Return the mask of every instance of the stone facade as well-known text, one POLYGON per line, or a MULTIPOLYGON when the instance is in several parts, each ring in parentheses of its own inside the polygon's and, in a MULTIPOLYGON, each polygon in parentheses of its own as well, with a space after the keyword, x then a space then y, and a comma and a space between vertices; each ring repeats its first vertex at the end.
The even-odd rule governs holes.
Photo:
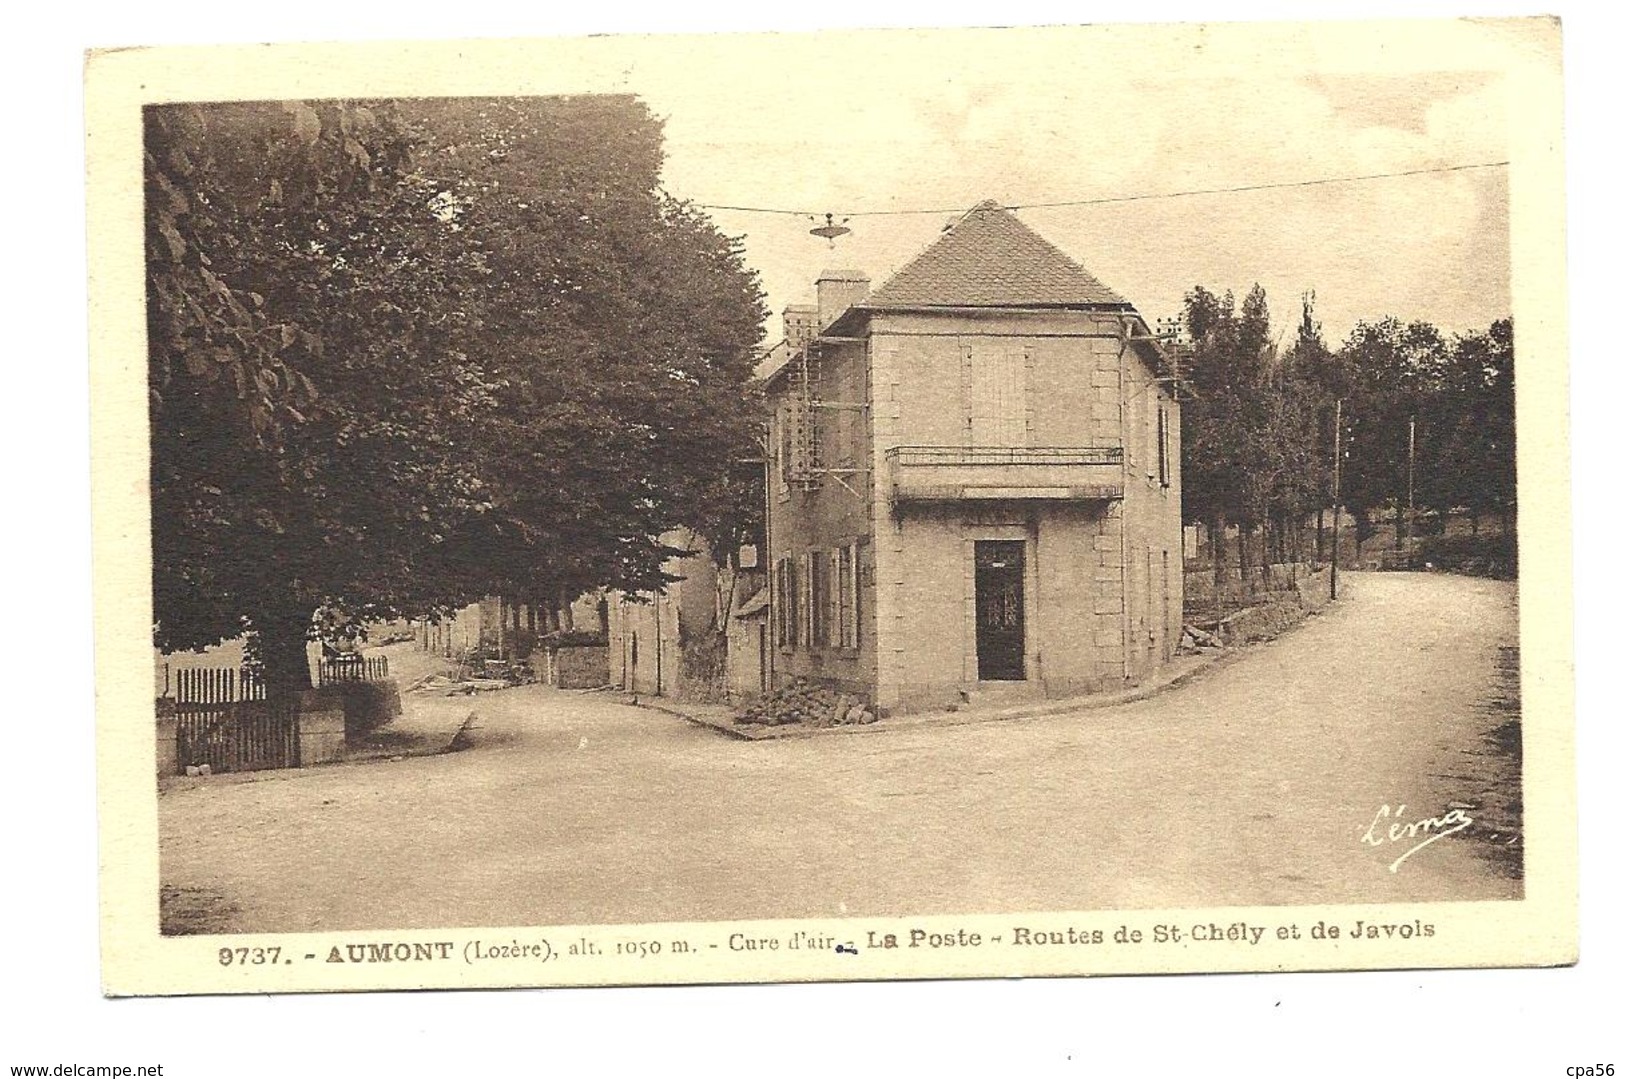
POLYGON ((661 537, 667 546, 695 553, 668 561, 663 570, 677 579, 660 594, 635 596, 612 591, 608 596, 608 683, 618 689, 639 694, 701 701, 751 695, 759 688, 759 638, 731 612, 738 611, 760 586, 760 574, 750 569, 719 569, 703 539, 689 529, 680 529, 661 537), (730 593, 723 634, 714 631, 724 593, 730 593))
MULTIPOLYGON (((829 315, 820 336, 768 380, 774 408, 768 521, 772 608, 771 684, 808 677, 895 712, 943 706, 985 690, 1056 697, 1133 685, 1171 659, 1179 637, 1182 600, 1178 403, 1165 358, 1132 307, 1091 297, 1074 305, 942 305, 923 304, 918 280, 910 280, 909 303, 887 304, 887 291, 912 271, 906 268, 873 298, 829 315), (1005 665, 990 679, 994 647, 1005 665)), ((951 271, 977 275, 973 249, 955 251, 951 271)))
POLYGON ((454 658, 470 654, 480 649, 482 614, 480 604, 470 604, 458 610, 450 616, 436 620, 424 619, 415 624, 416 641, 421 650, 449 658, 454 658))

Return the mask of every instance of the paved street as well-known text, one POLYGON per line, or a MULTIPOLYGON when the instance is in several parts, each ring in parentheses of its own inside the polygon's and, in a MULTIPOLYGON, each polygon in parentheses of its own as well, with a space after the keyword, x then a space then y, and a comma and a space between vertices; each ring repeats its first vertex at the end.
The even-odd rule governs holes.
POLYGON ((1514 859, 1490 857, 1489 817, 1516 801, 1515 763, 1488 753, 1487 735, 1509 715, 1494 706, 1501 649, 1517 645, 1514 588, 1506 583, 1440 575, 1346 574, 1346 603, 1192 684, 1139 703, 1063 716, 748 744, 598 695, 529 687, 443 702, 479 714, 479 746, 461 754, 285 773, 251 782, 208 781, 170 789, 160 797, 164 884, 215 900, 217 928, 264 931, 962 913, 1029 910, 1514 898, 1522 893, 1514 859), (1405 803, 1407 819, 1490 802, 1468 812, 1482 823, 1420 849, 1392 873, 1386 867, 1410 845, 1374 848, 1359 841, 1381 806, 1405 803))

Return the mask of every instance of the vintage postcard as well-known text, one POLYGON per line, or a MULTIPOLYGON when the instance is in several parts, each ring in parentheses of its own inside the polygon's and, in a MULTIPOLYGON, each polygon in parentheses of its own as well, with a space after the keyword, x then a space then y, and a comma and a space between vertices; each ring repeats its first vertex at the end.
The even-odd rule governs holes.
POLYGON ((1560 28, 1553 19, 1154 25, 109 50, 86 59, 103 986, 112 995, 1573 964, 1578 953, 1560 28))

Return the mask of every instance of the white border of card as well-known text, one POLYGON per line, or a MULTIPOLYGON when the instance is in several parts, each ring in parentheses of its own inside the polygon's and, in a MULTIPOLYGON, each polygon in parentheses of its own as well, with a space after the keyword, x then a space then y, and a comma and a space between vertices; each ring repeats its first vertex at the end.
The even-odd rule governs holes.
POLYGON ((928 76, 936 50, 971 38, 1021 49, 1032 64, 1066 62, 1105 36, 1133 41, 1144 71, 1175 70, 1200 48, 1204 71, 1246 67, 1267 50, 1332 72, 1401 74, 1438 68, 1493 70, 1507 79, 1513 310, 1520 350, 1517 385, 1526 893, 1520 901, 1393 905, 986 913, 950 916, 630 925, 523 926, 179 937, 161 936, 152 731, 143 242, 141 108, 147 103, 305 98, 635 92, 645 62, 679 53, 702 58, 691 74, 784 37, 751 35, 131 49, 92 54, 86 72, 91 307, 94 566, 103 987, 110 996, 388 989, 752 982, 1563 965, 1578 959, 1578 863, 1574 772, 1573 657, 1561 45, 1553 19, 1510 20, 1061 27, 1000 30, 824 32, 804 44, 828 46, 852 36, 888 35, 892 57, 928 76), (1027 924, 1103 930, 1100 946, 1025 948, 1009 944, 1008 930, 1018 914, 1027 924), (1157 934, 1157 926, 1245 927, 1199 946, 1157 934), (1329 938, 1324 928, 1358 922, 1421 929, 1377 938, 1329 938), (860 953, 788 946, 805 937, 863 943, 860 953), (741 951, 725 946, 735 934, 782 942, 773 950, 741 951), (275 948, 277 963, 222 963, 222 951, 264 955, 275 948), (575 941, 596 944, 591 960, 560 960, 575 941), (653 960, 624 942, 664 943, 665 955, 653 960), (488 961, 472 960, 482 947, 520 945, 488 961), (891 936, 901 948, 868 947, 891 936))

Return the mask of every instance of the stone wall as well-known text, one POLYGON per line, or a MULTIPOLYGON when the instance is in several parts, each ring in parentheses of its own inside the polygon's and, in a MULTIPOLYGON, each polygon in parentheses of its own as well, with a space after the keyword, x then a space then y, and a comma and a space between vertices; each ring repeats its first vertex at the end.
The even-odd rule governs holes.
POLYGON ((540 663, 535 663, 545 684, 564 689, 595 689, 610 684, 609 649, 607 645, 572 645, 560 647, 549 647, 539 654, 540 663))
POLYGON ((346 717, 342 707, 333 697, 322 696, 323 691, 317 690, 304 695, 300 703, 299 728, 300 766, 307 767, 339 760, 343 755, 346 744, 346 717))
POLYGON ((1319 570, 1303 576, 1297 580, 1295 588, 1300 605, 1306 611, 1317 612, 1323 609, 1331 600, 1331 573, 1329 567, 1323 567, 1319 570))
POLYGON ((171 776, 179 774, 177 735, 177 721, 173 699, 157 699, 156 745, 156 773, 160 776, 171 776))
MULTIPOLYGON (((793 575, 799 594, 794 644, 780 639, 780 627, 769 618, 767 660, 769 687, 783 687, 801 678, 845 692, 867 696, 875 680, 873 512, 875 504, 873 485, 862 470, 875 468, 870 458, 872 424, 883 430, 902 407, 882 362, 872 377, 888 382, 883 393, 876 381, 876 412, 872 417, 860 408, 823 409, 817 417, 823 461, 827 467, 857 469, 838 480, 827 476, 810 490, 792 483, 782 455, 783 442, 775 437, 767 513, 769 570, 769 588, 782 596, 782 582, 793 575), (833 625, 831 643, 814 647, 809 640, 809 557, 814 550, 828 557, 852 544, 858 544, 858 648, 842 648, 833 625)), ((813 353, 824 401, 857 405, 870 399, 869 353, 861 344, 841 343, 819 348, 813 353)), ((791 417, 786 397, 775 404, 774 434, 783 434, 791 417)))
POLYGON ((1330 571, 1328 567, 1300 576, 1291 590, 1272 593, 1262 601, 1225 615, 1217 624, 1215 631, 1226 645, 1236 645, 1273 637, 1304 619, 1308 614, 1320 611, 1330 602, 1330 571))
POLYGON ((1296 595, 1300 581, 1316 572, 1306 563, 1282 563, 1250 567, 1244 579, 1239 569, 1232 567, 1227 569, 1222 580, 1216 580, 1212 567, 1185 570, 1183 577, 1187 616, 1218 613, 1296 595))

